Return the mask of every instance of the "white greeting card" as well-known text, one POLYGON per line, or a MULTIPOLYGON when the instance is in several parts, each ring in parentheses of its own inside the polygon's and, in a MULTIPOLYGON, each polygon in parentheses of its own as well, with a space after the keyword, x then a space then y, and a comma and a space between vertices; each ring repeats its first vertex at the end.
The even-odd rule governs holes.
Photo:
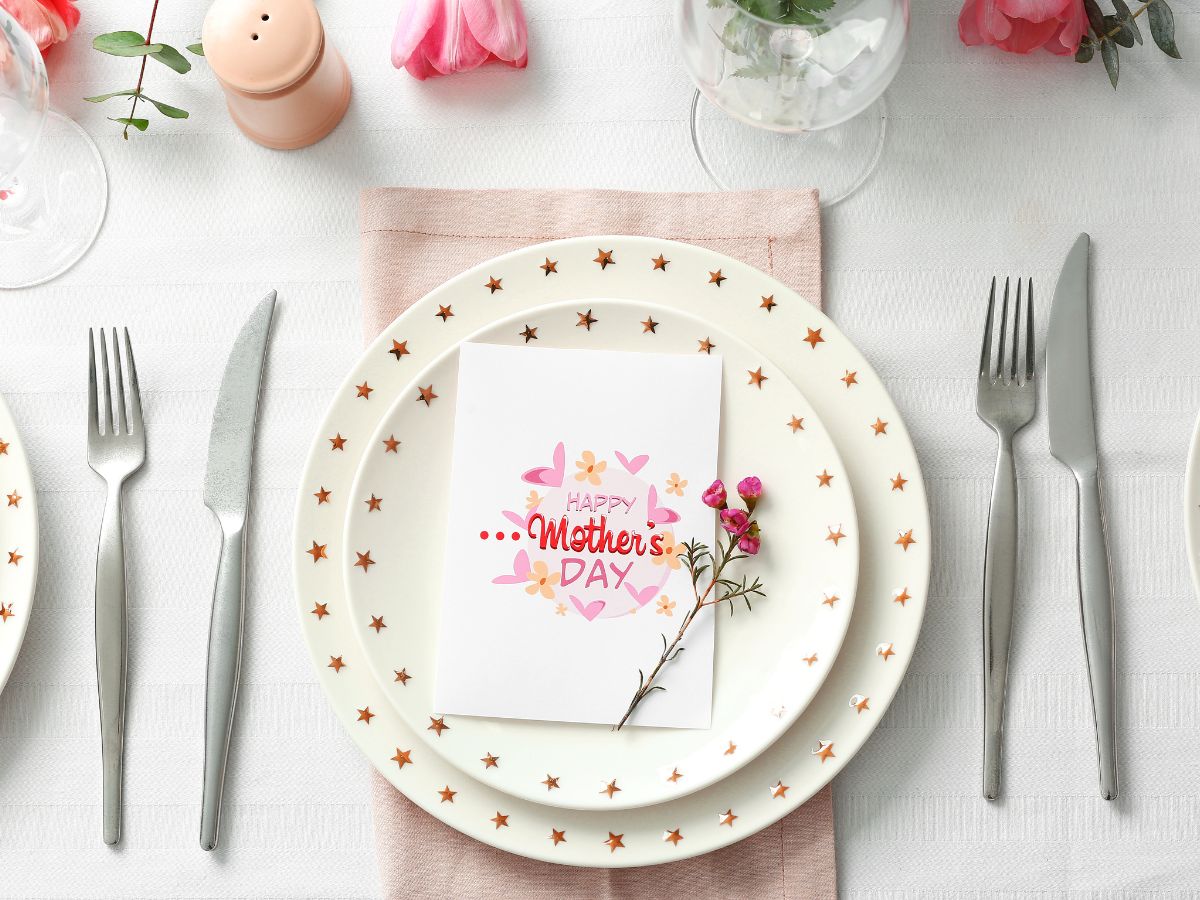
MULTIPOLYGON (((690 580, 680 557, 682 542, 694 539, 713 545, 714 512, 701 503, 701 492, 716 476, 722 364, 719 357, 550 349, 463 344, 460 355, 445 573, 441 611, 435 705, 443 713, 611 724, 621 719, 638 684, 638 670, 653 667, 663 649, 661 634, 673 639, 692 600, 690 580)), ((705 609, 688 630, 682 652, 656 681, 668 689, 648 696, 631 720, 634 725, 703 728, 710 723, 713 655, 712 609, 705 609)))

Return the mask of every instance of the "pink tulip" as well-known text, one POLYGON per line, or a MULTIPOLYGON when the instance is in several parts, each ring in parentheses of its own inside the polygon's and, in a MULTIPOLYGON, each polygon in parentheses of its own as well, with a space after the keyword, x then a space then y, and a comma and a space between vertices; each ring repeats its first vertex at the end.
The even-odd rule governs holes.
POLYGON ((393 66, 405 69, 418 80, 470 70, 490 61, 500 61, 519 69, 527 65, 527 30, 520 0, 408 0, 398 19, 391 52, 393 66))
POLYGON ((43 54, 53 45, 65 41, 75 29, 80 19, 80 12, 74 5, 73 0, 0 0, 0 6, 10 13, 31 37, 43 54))
POLYGON ((722 481, 718 479, 713 482, 702 494, 702 502, 709 507, 720 510, 725 508, 727 501, 727 491, 722 481))
POLYGON ((958 21, 960 38, 967 46, 994 45, 1005 51, 1025 54, 1041 47, 1057 55, 1074 55, 1087 28, 1087 19, 1083 0, 966 0, 958 21))

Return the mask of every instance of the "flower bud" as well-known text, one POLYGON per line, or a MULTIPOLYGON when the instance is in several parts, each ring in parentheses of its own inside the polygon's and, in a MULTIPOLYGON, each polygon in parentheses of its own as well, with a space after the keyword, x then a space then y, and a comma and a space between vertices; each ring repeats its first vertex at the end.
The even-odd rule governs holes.
POLYGON ((721 510, 725 509, 727 502, 727 491, 722 481, 719 479, 713 482, 703 493, 702 498, 703 503, 708 506, 715 509, 721 510))

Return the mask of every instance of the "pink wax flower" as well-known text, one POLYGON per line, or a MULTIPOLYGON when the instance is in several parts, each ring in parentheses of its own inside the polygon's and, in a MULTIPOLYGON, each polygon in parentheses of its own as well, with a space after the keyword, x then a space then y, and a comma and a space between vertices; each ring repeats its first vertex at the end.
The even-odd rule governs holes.
POLYGON ((742 479, 737 486, 737 493, 746 504, 752 512, 756 503, 762 497, 763 491, 763 487, 760 479, 755 476, 749 476, 742 479))
POLYGON ((393 66, 405 69, 418 80, 474 69, 490 61, 499 61, 519 69, 527 66, 527 29, 520 0, 407 0, 398 20, 391 50, 393 66))
POLYGON ((761 537, 756 534, 745 534, 738 542, 738 549, 750 556, 756 555, 759 551, 761 544, 761 537))
POLYGON ((76 28, 80 19, 80 13, 74 4, 74 0, 0 0, 0 4, 21 26, 31 36, 38 47, 44 54, 55 44, 64 42, 76 28))
POLYGON ((715 509, 724 509, 727 502, 727 491, 722 481, 719 479, 713 482, 703 493, 702 498, 703 503, 708 506, 715 509))
POLYGON ((1087 18, 1083 0, 966 0, 958 21, 960 38, 967 46, 992 45, 1009 52, 1026 54, 1041 47, 1056 55, 1074 55, 1087 28, 1087 18))
POLYGON ((746 532, 750 524, 748 516, 745 511, 738 509, 723 509, 720 516, 722 526, 726 532, 738 538, 746 532))

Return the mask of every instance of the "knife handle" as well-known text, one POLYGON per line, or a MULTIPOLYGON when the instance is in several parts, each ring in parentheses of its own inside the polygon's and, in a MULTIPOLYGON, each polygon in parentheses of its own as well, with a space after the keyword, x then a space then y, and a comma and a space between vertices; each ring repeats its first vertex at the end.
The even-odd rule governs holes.
POLYGON ((1100 789, 1103 799, 1113 800, 1118 792, 1114 706, 1114 604, 1112 578, 1108 555, 1106 529, 1098 471, 1077 476, 1079 502, 1078 515, 1078 557, 1080 604, 1085 649, 1092 700, 1098 751, 1100 789))
POLYGON ((999 796, 1001 780, 1002 745, 1005 697, 1011 639, 1017 563, 1017 489, 1011 435, 1001 435, 986 537, 983 590, 984 708, 984 742, 983 791, 985 799, 994 800, 999 796))
POLYGON ((217 846, 224 779, 237 692, 240 666, 244 615, 245 532, 243 523, 234 528, 223 528, 222 546, 214 593, 208 652, 205 719, 205 751, 201 830, 201 847, 212 851, 217 846))

